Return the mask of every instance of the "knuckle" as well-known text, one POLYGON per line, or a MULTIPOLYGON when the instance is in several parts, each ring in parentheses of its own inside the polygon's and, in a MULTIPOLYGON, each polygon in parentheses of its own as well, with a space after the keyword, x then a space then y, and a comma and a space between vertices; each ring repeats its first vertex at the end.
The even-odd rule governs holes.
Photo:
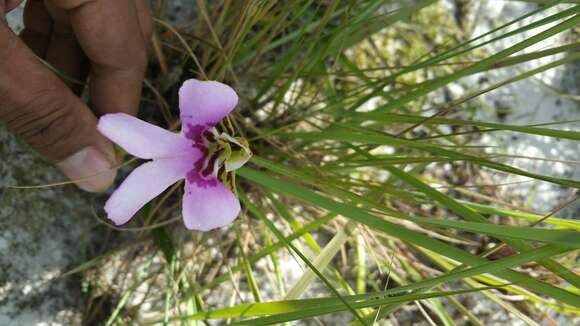
POLYGON ((144 74, 147 68, 148 60, 146 48, 144 44, 135 44, 129 48, 113 51, 115 55, 107 57, 102 60, 94 60, 93 63, 97 66, 104 69, 106 71, 110 71, 129 76, 140 76, 144 74))
POLYGON ((139 76, 140 79, 144 74, 147 69, 148 65, 148 58, 146 48, 140 46, 139 48, 135 48, 131 56, 126 60, 124 64, 118 65, 117 70, 122 71, 128 76, 139 76))
POLYGON ((15 109, 13 114, 6 122, 14 132, 24 141, 43 154, 49 150, 53 150, 60 145, 68 143, 77 135, 79 123, 75 114, 72 105, 56 96, 50 91, 41 91, 31 96, 31 100, 26 103, 21 107, 15 109))

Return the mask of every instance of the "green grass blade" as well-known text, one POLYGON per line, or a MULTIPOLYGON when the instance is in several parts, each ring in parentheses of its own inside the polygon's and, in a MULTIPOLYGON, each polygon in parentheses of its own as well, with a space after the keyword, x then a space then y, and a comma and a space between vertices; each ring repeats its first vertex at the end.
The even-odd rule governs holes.
MULTIPOLYGON (((238 171, 239 175, 249 180, 278 192, 297 198, 317 206, 337 213, 389 235, 425 248, 466 264, 474 266, 487 262, 487 260, 424 235, 407 229, 399 225, 385 221, 373 215, 367 213, 355 207, 341 203, 315 193, 303 187, 278 179, 273 178, 263 173, 244 167, 238 171)), ((575 306, 580 306, 577 296, 561 289, 514 271, 502 271, 495 274, 513 283, 519 283, 528 288, 553 297, 564 303, 575 306)))

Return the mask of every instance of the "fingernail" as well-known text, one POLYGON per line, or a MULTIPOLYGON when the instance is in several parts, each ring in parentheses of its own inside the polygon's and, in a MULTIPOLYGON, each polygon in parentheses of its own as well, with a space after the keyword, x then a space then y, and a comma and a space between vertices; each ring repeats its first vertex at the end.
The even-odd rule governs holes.
POLYGON ((104 154, 92 147, 86 147, 56 164, 70 180, 75 182, 77 186, 86 191, 93 192, 98 192, 106 190, 113 182, 117 171, 112 168, 114 164, 106 158, 104 154))

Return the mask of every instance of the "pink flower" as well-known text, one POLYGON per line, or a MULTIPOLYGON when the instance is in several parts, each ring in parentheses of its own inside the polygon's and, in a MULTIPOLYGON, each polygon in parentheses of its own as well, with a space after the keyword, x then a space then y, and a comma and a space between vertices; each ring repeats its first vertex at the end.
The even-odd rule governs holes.
POLYGON ((188 229, 205 231, 224 226, 232 222, 240 211, 240 203, 234 194, 220 180, 220 176, 239 167, 246 162, 251 154, 243 141, 219 132, 214 128, 217 123, 234 109, 238 101, 235 91, 227 85, 213 81, 200 81, 192 79, 184 83, 179 92, 179 101, 182 130, 179 134, 168 131, 123 113, 107 114, 100 118, 97 128, 102 134, 134 156, 151 160, 135 169, 113 193, 106 203, 105 208, 108 218, 118 225, 126 223, 148 202, 179 180, 185 179, 185 188, 182 205, 184 223, 188 229), (234 152, 231 147, 242 148, 242 151, 234 152), (237 157, 230 159, 234 153, 237 157))

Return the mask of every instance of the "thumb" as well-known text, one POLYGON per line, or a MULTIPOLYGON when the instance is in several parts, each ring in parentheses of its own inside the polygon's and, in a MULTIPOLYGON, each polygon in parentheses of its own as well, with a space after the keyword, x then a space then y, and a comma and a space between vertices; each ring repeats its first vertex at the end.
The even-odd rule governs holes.
POLYGON ((61 169, 63 173, 81 188, 88 191, 103 191, 112 184, 114 177, 115 156, 111 143, 96 130, 97 119, 88 107, 68 89, 66 85, 37 59, 34 55, 8 28, 4 23, 0 22, 0 121, 4 123, 19 137, 61 169))

